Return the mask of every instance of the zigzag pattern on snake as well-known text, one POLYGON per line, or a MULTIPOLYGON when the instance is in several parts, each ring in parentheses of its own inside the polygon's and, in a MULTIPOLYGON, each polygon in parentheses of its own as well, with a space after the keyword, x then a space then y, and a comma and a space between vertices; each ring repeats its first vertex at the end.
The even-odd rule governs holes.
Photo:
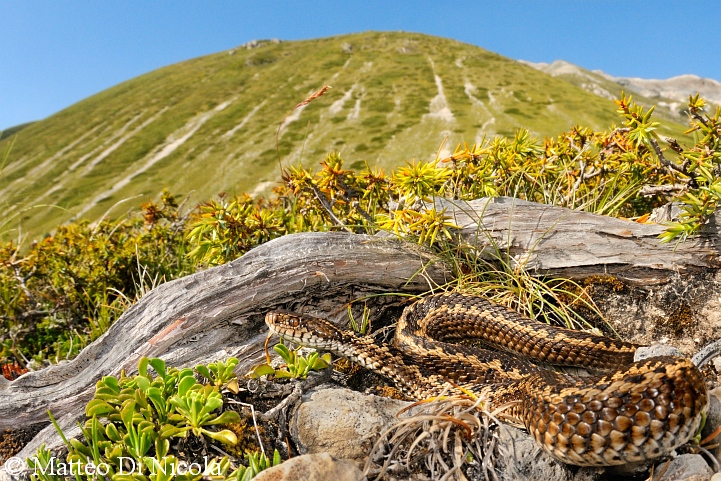
POLYGON ((668 454, 691 438, 698 429, 708 405, 708 391, 703 376, 690 360, 678 357, 660 357, 632 362, 637 345, 586 333, 547 325, 530 319, 484 298, 456 293, 443 293, 427 297, 406 308, 397 325, 392 347, 338 328, 326 320, 285 312, 269 312, 265 319, 272 332, 289 341, 327 351, 349 359, 390 379, 410 397, 421 400, 435 396, 448 387, 448 382, 488 398, 489 407, 512 404, 504 413, 507 421, 525 427, 541 447, 563 462, 583 466, 615 465, 654 459, 668 454), (530 359, 546 364, 583 367, 607 373, 593 376, 576 376, 538 367, 530 359), (491 350, 451 343, 476 338, 491 350))

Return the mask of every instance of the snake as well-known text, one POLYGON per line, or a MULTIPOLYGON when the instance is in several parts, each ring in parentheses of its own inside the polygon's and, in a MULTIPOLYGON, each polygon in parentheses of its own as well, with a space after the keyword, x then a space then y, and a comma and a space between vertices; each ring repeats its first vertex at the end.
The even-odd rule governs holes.
POLYGON ((663 356, 634 361, 634 355, 639 345, 581 331, 554 326, 534 320, 484 297, 454 292, 445 292, 428 296, 405 308, 397 323, 394 338, 389 344, 338 327, 328 320, 286 311, 273 311, 266 314, 265 320, 271 332, 290 342, 333 353, 389 379, 410 399, 427 400, 453 389, 483 398, 489 408, 505 406, 503 421, 525 428, 540 447, 564 463, 581 466, 607 466, 650 461, 667 455, 690 440, 700 428, 709 405, 709 395, 704 376, 691 360, 683 357, 663 356), (590 371, 589 376, 561 371, 554 366, 575 366, 590 371), (469 345, 468 340, 476 340, 482 347, 469 345))

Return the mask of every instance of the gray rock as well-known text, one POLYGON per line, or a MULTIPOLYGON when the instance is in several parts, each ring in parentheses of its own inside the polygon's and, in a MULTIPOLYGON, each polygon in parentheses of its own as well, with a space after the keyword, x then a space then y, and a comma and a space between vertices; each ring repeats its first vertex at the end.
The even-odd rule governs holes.
POLYGON ((499 427, 499 448, 501 455, 497 458, 496 466, 500 479, 507 481, 530 481, 551 480, 566 481, 595 480, 598 474, 596 470, 585 468, 578 469, 575 475, 571 468, 557 460, 541 449, 532 438, 520 430, 513 427, 502 424, 499 427))
POLYGON ((668 356, 674 356, 683 357, 683 354, 676 348, 672 346, 663 344, 652 344, 651 346, 645 347, 639 347, 636 351, 634 357, 634 361, 640 361, 651 357, 668 356))
POLYGON ((661 223, 666 222, 677 221, 680 215, 683 211, 681 203, 675 202, 668 203, 660 207, 653 209, 648 221, 651 222, 661 223))
MULTIPOLYGON (((713 472, 701 455, 695 454, 682 454, 671 460, 662 479, 666 480, 683 481, 707 481, 711 479, 713 472)), ((659 473, 663 468, 663 463, 657 467, 659 473)))
POLYGON ((254 481, 296 481, 300 480, 307 481, 359 481, 363 479, 363 475, 360 469, 351 461, 336 458, 327 453, 318 453, 299 456, 288 460, 279 465, 262 472, 255 477, 254 481))
MULTIPOLYGON (((705 438, 711 434, 721 425, 721 386, 709 391, 709 408, 707 413, 706 422, 701 434, 702 439, 705 438)), ((717 447, 709 451, 716 457, 716 458, 721 465, 721 448, 717 447)), ((716 438, 717 443, 721 436, 716 438)))
POLYGON ((396 421, 396 413, 411 403, 370 395, 365 395, 345 388, 319 388, 304 395, 292 418, 290 428, 291 434, 301 454, 326 452, 336 457, 364 462, 370 450, 380 434, 396 421))
POLYGON ((721 387, 717 387, 709 391, 709 408, 707 412, 706 423, 702 432, 702 437, 705 437, 710 434, 721 425, 721 387))

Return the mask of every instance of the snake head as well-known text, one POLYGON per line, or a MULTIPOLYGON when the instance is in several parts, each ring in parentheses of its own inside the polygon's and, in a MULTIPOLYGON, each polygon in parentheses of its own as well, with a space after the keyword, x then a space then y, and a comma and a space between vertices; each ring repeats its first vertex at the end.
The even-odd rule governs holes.
POLYGON ((280 329, 285 329, 289 328, 294 329, 301 326, 301 316, 290 312, 282 311, 273 311, 266 314, 265 321, 268 326, 272 331, 276 332, 280 329))
POLYGON ((326 320, 310 316, 284 311, 271 311, 266 314, 265 321, 272 333, 278 335, 285 340, 299 344, 308 347, 312 347, 318 349, 331 349, 336 341, 341 341, 344 335, 336 326, 326 320))

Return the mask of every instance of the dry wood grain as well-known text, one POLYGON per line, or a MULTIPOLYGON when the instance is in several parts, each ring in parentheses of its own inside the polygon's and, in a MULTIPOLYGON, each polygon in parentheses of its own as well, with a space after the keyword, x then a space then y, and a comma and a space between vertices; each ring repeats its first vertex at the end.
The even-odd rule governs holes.
POLYGON ((675 273, 692 273, 696 270, 721 267, 721 250, 719 246, 720 213, 710 220, 698 237, 681 244, 660 244, 658 236, 664 229, 664 225, 640 223, 505 197, 479 199, 467 202, 436 199, 436 209, 444 209, 459 227, 465 240, 492 255, 498 251, 509 256, 515 265, 522 264, 532 273, 572 278, 578 280, 597 275, 611 275, 639 286, 661 284, 669 281, 675 273))

